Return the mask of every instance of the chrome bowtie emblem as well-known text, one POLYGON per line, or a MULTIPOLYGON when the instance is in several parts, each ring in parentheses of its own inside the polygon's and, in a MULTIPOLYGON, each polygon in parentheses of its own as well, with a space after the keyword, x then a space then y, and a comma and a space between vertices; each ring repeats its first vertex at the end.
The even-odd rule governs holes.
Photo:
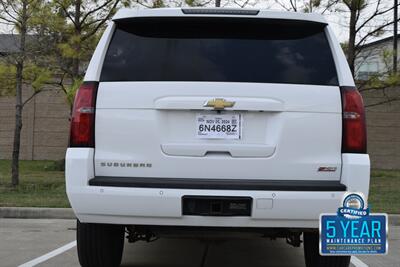
POLYGON ((214 99, 206 101, 203 106, 206 107, 212 107, 217 110, 221 110, 221 109, 233 107, 235 104, 235 102, 233 101, 226 101, 225 99, 221 98, 214 98, 214 99))

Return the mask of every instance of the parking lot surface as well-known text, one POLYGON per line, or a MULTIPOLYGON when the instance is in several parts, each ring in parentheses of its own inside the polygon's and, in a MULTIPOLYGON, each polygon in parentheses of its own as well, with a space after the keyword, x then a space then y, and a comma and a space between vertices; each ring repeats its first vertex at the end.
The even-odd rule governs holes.
MULTIPOLYGON (((297 267, 304 266, 303 249, 291 247, 282 239, 275 240, 263 239, 242 239, 210 240, 164 238, 150 243, 140 242, 134 244, 126 242, 121 266, 144 267, 225 267, 237 267, 241 266, 262 267, 273 266, 286 267, 297 267)), ((0 266, 4 267, 13 266, 70 266, 79 267, 75 244, 75 220, 11 219, 0 219, 0 266)), ((385 256, 365 256, 352 259, 353 266, 361 267, 372 266, 400 267, 400 226, 390 226, 390 236, 389 254, 385 256)))

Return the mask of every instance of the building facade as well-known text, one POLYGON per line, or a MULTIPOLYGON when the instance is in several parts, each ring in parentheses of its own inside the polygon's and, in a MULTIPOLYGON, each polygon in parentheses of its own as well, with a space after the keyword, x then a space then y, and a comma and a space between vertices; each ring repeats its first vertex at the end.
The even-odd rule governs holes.
MULTIPOLYGON (((367 80, 373 76, 379 76, 383 77, 389 73, 393 68, 393 35, 364 45, 360 49, 355 60, 355 78, 358 80, 367 80)), ((398 65, 400 62, 400 41, 399 39, 398 52, 398 65)), ((400 35, 397 37, 400 38, 400 35)), ((400 66, 397 68, 400 69, 400 66)))

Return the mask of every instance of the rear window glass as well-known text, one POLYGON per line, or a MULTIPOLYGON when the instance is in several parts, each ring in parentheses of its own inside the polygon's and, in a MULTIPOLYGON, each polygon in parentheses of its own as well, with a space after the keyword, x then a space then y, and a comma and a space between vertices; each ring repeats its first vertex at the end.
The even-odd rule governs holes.
POLYGON ((138 18, 127 21, 119 21, 106 54, 101 75, 101 81, 187 81, 232 82, 278 83, 328 85, 337 85, 337 74, 329 45, 324 31, 325 25, 316 23, 293 21, 257 19, 185 18, 138 18))

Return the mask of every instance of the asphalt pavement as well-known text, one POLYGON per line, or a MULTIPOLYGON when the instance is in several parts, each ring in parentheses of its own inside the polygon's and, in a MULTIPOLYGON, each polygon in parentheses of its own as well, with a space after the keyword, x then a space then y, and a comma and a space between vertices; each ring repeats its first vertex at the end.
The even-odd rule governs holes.
MULTIPOLYGON (((121 266, 142 267, 241 267, 266 267, 270 266, 285 267, 304 267, 303 249, 290 246, 283 239, 273 240, 261 238, 253 239, 242 239, 210 240, 162 238, 154 242, 148 243, 143 242, 131 243, 126 242, 121 266)), ((75 244, 75 221, 58 219, 0 219, 0 267, 19 266, 27 267, 34 266, 44 266, 75 267, 79 266, 75 244)), ((352 265, 358 267, 373 266, 400 267, 400 225, 391 225, 389 229, 389 236, 390 242, 388 255, 382 256, 363 256, 352 258, 352 265)))

